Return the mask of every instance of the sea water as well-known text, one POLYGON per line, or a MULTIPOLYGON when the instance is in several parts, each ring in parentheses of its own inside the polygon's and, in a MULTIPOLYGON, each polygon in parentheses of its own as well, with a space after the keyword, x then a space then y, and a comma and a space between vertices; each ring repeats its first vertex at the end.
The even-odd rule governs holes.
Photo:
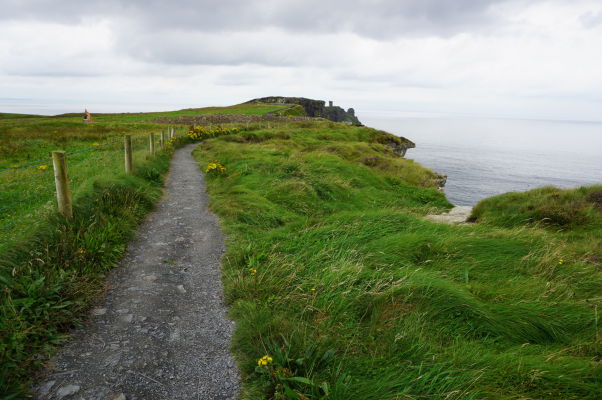
POLYGON ((444 190, 450 202, 457 205, 473 205, 485 198, 502 193, 521 191, 549 185, 564 188, 572 188, 585 185, 602 184, 602 122, 548 121, 413 115, 397 113, 361 115, 362 122, 366 125, 408 138, 416 143, 416 148, 408 150, 406 158, 412 159, 431 169, 448 177, 444 190))

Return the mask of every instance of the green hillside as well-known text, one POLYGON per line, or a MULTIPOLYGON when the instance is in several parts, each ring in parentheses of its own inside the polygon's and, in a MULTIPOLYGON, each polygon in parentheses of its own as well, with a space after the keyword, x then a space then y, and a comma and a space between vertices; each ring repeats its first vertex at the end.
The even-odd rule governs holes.
MULTIPOLYGON (((598 312, 602 299, 602 240, 599 203, 587 202, 587 194, 601 189, 581 189, 580 203, 588 217, 576 221, 575 228, 589 233, 580 235, 532 224, 501 223, 491 215, 508 212, 499 201, 486 201, 476 209, 481 223, 465 226, 440 225, 426 221, 423 215, 450 207, 442 194, 435 190, 430 172, 409 160, 398 158, 385 146, 378 143, 376 130, 325 123, 302 123, 252 131, 205 141, 195 153, 202 166, 215 160, 226 166, 226 172, 208 176, 212 208, 220 217, 228 237, 228 251, 224 259, 224 275, 227 297, 236 326, 234 347, 245 375, 244 399, 270 398, 309 399, 599 399, 602 395, 601 343, 598 312), (267 354, 273 359, 268 366, 258 366, 258 359, 267 354)), ((507 198, 512 203, 535 196, 529 193, 507 198)), ((558 196, 574 196, 565 191, 555 190, 558 196)))
POLYGON ((83 124, 80 115, 0 117, 0 282, 0 396, 24 396, 37 368, 66 338, 65 333, 85 317, 91 301, 103 291, 105 273, 118 262, 136 226, 156 204, 173 149, 204 138, 194 154, 206 176, 212 210, 218 215, 227 238, 227 251, 222 261, 226 298, 236 323, 233 350, 243 374, 242 399, 602 399, 602 341, 599 318, 602 301, 602 186, 567 190, 548 188, 493 197, 476 205, 470 225, 442 225, 425 220, 425 215, 448 211, 451 205, 437 188, 441 177, 413 161, 397 156, 391 146, 403 142, 382 131, 319 120, 296 119, 283 105, 250 104, 159 113, 93 115, 95 124, 83 124), (148 134, 166 129, 166 125, 153 122, 156 118, 215 113, 264 115, 281 113, 290 116, 195 130, 195 138, 187 137, 188 126, 177 126, 178 137, 154 156, 148 155, 148 134), (58 149, 67 150, 77 218, 68 221, 57 215, 47 152, 58 149), (134 137, 134 175, 123 175, 123 134, 134 137))

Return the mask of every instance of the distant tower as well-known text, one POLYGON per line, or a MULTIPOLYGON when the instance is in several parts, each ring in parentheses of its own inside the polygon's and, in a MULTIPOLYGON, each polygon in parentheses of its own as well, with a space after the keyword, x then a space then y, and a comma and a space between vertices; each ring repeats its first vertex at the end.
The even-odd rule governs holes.
POLYGON ((333 101, 329 101, 329 107, 333 107, 333 101))

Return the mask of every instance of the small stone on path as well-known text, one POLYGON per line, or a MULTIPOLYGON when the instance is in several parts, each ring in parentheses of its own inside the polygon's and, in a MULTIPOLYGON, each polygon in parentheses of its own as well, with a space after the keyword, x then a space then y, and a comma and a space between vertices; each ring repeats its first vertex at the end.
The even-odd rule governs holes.
POLYGON ((123 315, 119 318, 122 322, 131 323, 133 319, 133 314, 125 314, 127 315, 123 315))
POLYGON ((58 399, 62 399, 67 396, 77 393, 80 390, 80 386, 76 385, 68 385, 60 388, 56 393, 56 395, 58 399))
POLYGON ((38 392, 40 396, 46 396, 50 391, 56 382, 55 380, 51 380, 51 381, 46 382, 39 387, 38 392))

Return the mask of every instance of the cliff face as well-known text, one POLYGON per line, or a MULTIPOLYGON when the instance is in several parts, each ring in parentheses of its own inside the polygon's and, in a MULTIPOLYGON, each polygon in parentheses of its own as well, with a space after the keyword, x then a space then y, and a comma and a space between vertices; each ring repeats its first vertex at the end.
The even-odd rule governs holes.
POLYGON ((259 98, 251 100, 245 103, 257 103, 280 104, 297 104, 303 107, 307 116, 310 117, 321 117, 336 122, 343 122, 355 125, 362 125, 356 116, 353 108, 349 108, 346 112, 343 108, 337 106, 333 106, 331 102, 329 106, 324 105, 326 101, 297 97, 271 96, 269 97, 259 98))
POLYGON ((353 125, 362 125, 358 118, 355 115, 354 108, 349 108, 346 112, 343 108, 336 106, 329 106, 324 108, 323 114, 324 113, 323 117, 336 122, 345 122, 349 123, 353 125))
POLYGON ((389 146, 394 153, 401 157, 405 156, 407 150, 411 148, 416 148, 415 143, 408 139, 403 137, 396 136, 384 131, 380 130, 376 131, 379 135, 376 140, 379 143, 389 146))

